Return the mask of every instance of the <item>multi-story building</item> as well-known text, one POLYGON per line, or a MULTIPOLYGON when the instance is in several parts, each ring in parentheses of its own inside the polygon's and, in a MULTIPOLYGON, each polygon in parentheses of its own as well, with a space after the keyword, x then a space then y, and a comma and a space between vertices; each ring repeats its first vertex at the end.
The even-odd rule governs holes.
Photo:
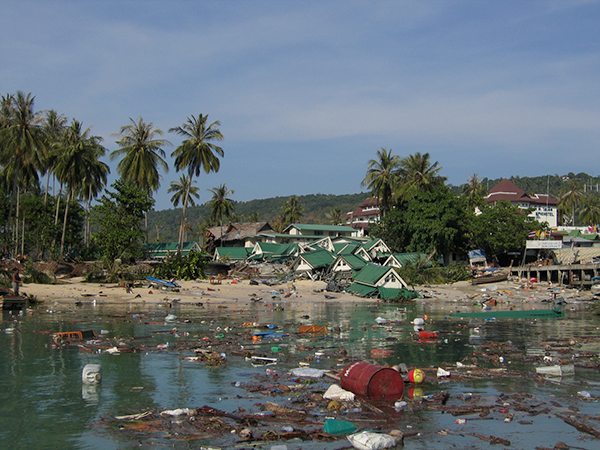
POLYGON ((550 227, 558 227, 558 202, 547 194, 528 194, 513 183, 507 179, 502 179, 499 183, 492 188, 484 199, 488 203, 495 203, 499 201, 507 201, 523 210, 533 208, 533 210, 529 215, 532 219, 541 222, 539 223, 547 222, 550 227))
POLYGON ((353 212, 349 212, 346 217, 346 224, 351 227, 357 230, 357 235, 362 237, 368 234, 367 230, 371 225, 379 222, 380 218, 380 212, 378 198, 374 197, 365 199, 353 212))

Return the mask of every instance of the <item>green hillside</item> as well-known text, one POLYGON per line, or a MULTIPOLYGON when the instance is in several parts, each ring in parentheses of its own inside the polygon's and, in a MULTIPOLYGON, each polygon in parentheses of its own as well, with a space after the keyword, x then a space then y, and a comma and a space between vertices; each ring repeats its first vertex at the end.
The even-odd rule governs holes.
MULTIPOLYGON (((314 194, 298 196, 299 201, 303 207, 302 223, 328 223, 327 215, 333 207, 337 207, 344 213, 352 211, 365 199, 369 197, 368 193, 338 195, 324 194, 314 194)), ((235 202, 235 217, 232 221, 249 221, 252 215, 257 216, 259 221, 272 221, 280 214, 282 205, 290 197, 272 197, 274 198, 252 200, 247 202, 235 202)), ((148 219, 150 235, 150 240, 154 242, 169 242, 177 240, 178 230, 182 212, 181 208, 158 211, 153 211, 148 214, 148 219)), ((188 240, 197 240, 202 226, 206 226, 206 221, 210 214, 209 206, 204 205, 188 208, 186 216, 192 232, 188 232, 188 240)))
MULTIPOLYGON (((339 195, 323 194, 316 194, 297 196, 303 208, 302 223, 328 223, 327 215, 335 206, 344 213, 352 211, 365 199, 371 194, 363 193, 339 195)), ((544 194, 548 192, 551 197, 558 199, 569 181, 573 180, 587 186, 587 190, 597 191, 600 184, 600 177, 593 177, 585 173, 575 174, 571 172, 565 175, 546 175, 535 177, 525 177, 513 176, 508 179, 529 194, 544 194)), ((254 217, 260 221, 267 221, 272 222, 280 214, 282 205, 290 197, 275 197, 244 202, 235 202, 235 216, 233 221, 251 221, 254 217)), ((181 218, 181 208, 150 212, 148 216, 149 222, 150 240, 154 242, 171 242, 177 240, 178 228, 181 218)), ((206 226, 210 211, 206 204, 195 207, 189 208, 186 215, 192 231, 188 232, 187 240, 198 240, 201 232, 206 226)), ((490 189, 501 180, 483 178, 482 182, 490 189)), ((453 192, 459 196, 462 192, 462 186, 449 186, 453 192)))

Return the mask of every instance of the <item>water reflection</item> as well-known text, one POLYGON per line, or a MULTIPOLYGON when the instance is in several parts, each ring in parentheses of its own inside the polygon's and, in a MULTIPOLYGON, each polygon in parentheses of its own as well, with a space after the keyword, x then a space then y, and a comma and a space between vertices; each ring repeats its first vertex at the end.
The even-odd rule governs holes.
MULTIPOLYGON (((0 442, 14 450, 44 448, 52 449, 79 448, 115 449, 136 445, 123 434, 101 426, 102 419, 145 411, 209 405, 232 412, 239 407, 252 411, 256 402, 265 402, 265 396, 245 393, 241 388, 256 374, 264 375, 267 367, 254 367, 242 357, 227 355, 228 365, 212 367, 183 359, 207 336, 214 342, 237 343, 254 352, 279 359, 277 365, 268 367, 283 377, 289 369, 304 361, 317 368, 338 370, 347 363, 339 358, 343 355, 389 365, 401 363, 426 369, 469 362, 476 356, 490 354, 490 359, 480 358, 479 364, 502 368, 517 366, 530 370, 522 360, 530 356, 561 357, 561 348, 576 348, 578 352, 600 352, 597 336, 600 319, 580 311, 570 311, 564 319, 491 321, 473 320, 449 320, 446 309, 418 303, 409 306, 323 303, 279 304, 250 302, 213 312, 196 306, 177 305, 169 309, 156 305, 137 305, 118 308, 87 304, 75 310, 49 314, 40 311, 31 316, 3 316, 2 329, 15 328, 14 332, 0 334, 0 375, 6 388, 0 391, 0 442), (114 355, 104 352, 91 353, 76 347, 52 349, 50 332, 74 329, 107 330, 110 337, 122 340, 131 350, 114 355), (290 336, 252 342, 243 323, 271 324, 290 336), (84 385, 81 381, 82 368, 89 363, 102 365, 103 379, 100 385, 84 385), (298 326, 329 323, 328 336, 299 335, 298 326), (421 328, 438 334, 436 339, 421 339, 412 321, 426 312, 430 318, 421 328), (176 324, 164 324, 164 317, 171 312, 179 317, 176 324), (170 349, 158 352, 156 345, 168 343, 170 349), (37 432, 30 433, 33 422, 37 432), (379 325, 377 318, 387 319, 379 325)), ((574 379, 548 380, 545 386, 517 377, 498 380, 471 380, 467 385, 459 383, 428 383, 407 388, 407 398, 429 394, 444 389, 456 396, 470 391, 478 395, 496 395, 501 386, 502 392, 520 392, 526 389, 540 395, 576 395, 584 381, 588 390, 598 389, 598 371, 578 372, 574 379)), ((426 421, 413 426, 429 433, 454 423, 439 415, 419 413, 426 421)), ((340 444, 304 443, 303 448, 337 448, 340 444)), ((448 441, 439 444, 431 436, 424 448, 447 448, 448 441)))

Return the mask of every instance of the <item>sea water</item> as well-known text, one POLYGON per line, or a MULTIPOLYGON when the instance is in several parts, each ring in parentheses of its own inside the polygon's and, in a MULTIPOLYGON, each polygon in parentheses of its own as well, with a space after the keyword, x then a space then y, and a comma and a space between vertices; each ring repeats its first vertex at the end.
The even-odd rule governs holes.
MULTIPOLYGON (((230 304, 227 308, 209 310, 193 305, 166 309, 159 305, 114 306, 101 304, 67 307, 50 311, 40 308, 22 316, 3 315, 0 337, 0 444, 12 450, 58 449, 191 448, 240 448, 234 436, 223 436, 189 442, 158 434, 131 433, 114 425, 116 416, 168 409, 208 406, 229 412, 243 408, 249 412, 258 412, 256 404, 269 401, 284 402, 285 398, 249 394, 241 388, 255 375, 263 375, 267 369, 279 374, 282 382, 287 382, 287 371, 308 360, 311 367, 327 370, 340 370, 346 363, 338 357, 344 353, 350 358, 392 365, 403 363, 410 367, 434 368, 467 361, 487 343, 502 343, 522 354, 535 355, 544 350, 546 342, 581 342, 582 351, 599 353, 598 334, 600 318, 589 314, 583 305, 568 312, 564 319, 487 321, 451 320, 443 307, 419 301, 406 307, 392 304, 304 302, 298 305, 291 301, 276 304, 267 302, 230 304), (195 342, 203 339, 236 341, 250 351, 277 357, 277 365, 256 367, 243 357, 225 355, 228 364, 213 367, 183 359, 195 342), (51 332, 88 329, 105 330, 107 337, 119 339, 135 348, 136 352, 113 354, 106 349, 92 352, 76 346, 53 348, 51 332), (256 342, 238 335, 245 323, 256 323, 283 336, 256 342), (440 337, 430 342, 419 341, 411 322, 425 313, 430 317, 424 327, 430 331, 437 331, 440 337), (102 380, 96 384, 82 383, 82 370, 88 363, 102 366, 102 380), (327 336, 306 336, 297 333, 298 325, 329 324, 327 336), (379 359, 371 359, 371 349, 394 351, 392 355, 379 359), (169 313, 177 316, 175 323, 163 321, 169 313), (374 319, 387 318, 387 323, 380 324, 374 319)), ((451 415, 433 411, 421 411, 413 415, 409 414, 411 398, 404 396, 409 401, 396 425, 403 431, 420 433, 405 440, 405 448, 425 449, 457 447, 488 448, 489 443, 472 438, 465 440, 465 432, 497 436, 511 440, 513 448, 553 447, 559 441, 584 447, 589 438, 549 413, 535 418, 535 427, 492 420, 467 421, 458 426, 451 415)), ((577 392, 586 391, 593 397, 600 396, 598 371, 579 371, 572 379, 540 383, 533 377, 521 376, 446 382, 429 379, 420 387, 423 396, 445 390, 454 398, 469 395, 497 399, 506 394, 525 392, 543 401, 556 401, 592 416, 598 416, 598 403, 579 399, 577 392)), ((348 444, 343 442, 294 441, 287 448, 334 449, 348 444)), ((510 349, 503 357, 502 367, 509 370, 513 367, 534 373, 535 368, 521 367, 510 349)), ((321 380, 314 388, 324 390, 332 380, 321 380)))

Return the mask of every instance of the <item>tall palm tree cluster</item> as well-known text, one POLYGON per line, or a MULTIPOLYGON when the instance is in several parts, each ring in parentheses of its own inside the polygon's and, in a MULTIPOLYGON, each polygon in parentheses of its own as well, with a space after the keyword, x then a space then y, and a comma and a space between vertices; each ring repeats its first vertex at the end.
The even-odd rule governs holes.
MULTIPOLYGON (((3 230, 4 253, 23 253, 23 242, 27 226, 20 210, 20 199, 25 193, 43 197, 43 203, 55 202, 54 226, 60 222, 59 213, 63 210, 61 241, 56 236, 52 246, 59 258, 64 255, 69 218, 69 205, 81 202, 88 214, 92 202, 105 188, 110 168, 101 160, 107 150, 102 145, 102 138, 94 135, 77 120, 70 120, 53 110, 42 112, 34 110, 34 95, 19 92, 0 96, 0 188, 10 200, 4 209, 5 219, 3 230), (60 186, 55 196, 49 195, 51 181, 60 186), (40 181, 46 175, 45 189, 40 181)), ((218 172, 224 152, 215 142, 223 140, 218 121, 210 123, 207 115, 190 116, 183 125, 168 130, 182 136, 184 141, 173 151, 175 169, 184 173, 179 180, 171 183, 172 201, 176 207, 180 202, 183 207, 179 238, 179 249, 184 239, 185 216, 188 205, 194 206, 194 197, 198 199, 198 190, 192 183, 200 173, 218 172)), ((111 160, 118 159, 117 171, 123 182, 136 185, 151 197, 160 187, 161 171, 167 172, 169 168, 165 158, 164 147, 172 144, 163 137, 163 131, 140 118, 124 126, 115 135, 118 148, 109 155, 111 160)), ((223 194, 218 207, 220 214, 231 215, 231 208, 224 207, 228 201, 227 196, 233 193, 223 186, 212 194, 223 194)), ((90 243, 90 228, 87 219, 82 231, 85 245, 90 243)))
POLYGON ((580 182, 576 180, 570 180, 562 190, 558 199, 559 203, 558 207, 559 211, 560 217, 564 225, 568 225, 575 226, 578 222, 583 225, 597 228, 600 223, 600 193, 591 191, 585 193, 584 188, 580 182))
POLYGON ((369 189, 374 197, 378 198, 382 218, 395 202, 406 201, 413 197, 418 191, 433 191, 440 185, 445 183, 446 178, 438 175, 442 168, 438 166, 438 162, 431 163, 429 153, 418 153, 401 158, 397 155, 392 155, 392 149, 381 148, 377 153, 377 158, 369 161, 366 175, 361 185, 369 189))
MULTIPOLYGON (((64 251, 69 205, 72 199, 83 199, 88 207, 91 200, 105 186, 109 170, 108 166, 99 160, 105 153, 101 138, 90 134, 89 129, 84 129, 81 123, 74 120, 67 126, 67 119, 51 109, 46 114, 34 110, 34 96, 20 92, 0 97, 0 187, 11 197, 3 229, 4 233, 5 252, 23 253, 26 225, 19 209, 22 194, 41 194, 40 176, 47 175, 44 203, 48 202, 49 181, 52 177, 67 194, 64 212, 62 230, 58 254, 61 258, 64 251)), ((56 210, 54 225, 59 222, 60 194, 56 198, 56 210)))

